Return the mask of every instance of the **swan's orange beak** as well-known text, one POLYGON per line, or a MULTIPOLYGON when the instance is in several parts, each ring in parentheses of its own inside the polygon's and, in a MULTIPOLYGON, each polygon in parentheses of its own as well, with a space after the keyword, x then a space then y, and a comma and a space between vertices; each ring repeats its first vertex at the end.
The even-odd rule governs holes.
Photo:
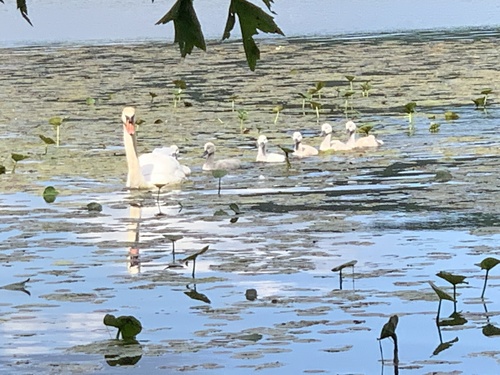
POLYGON ((129 135, 134 135, 135 133, 135 126, 133 118, 127 118, 125 123, 124 125, 129 135))

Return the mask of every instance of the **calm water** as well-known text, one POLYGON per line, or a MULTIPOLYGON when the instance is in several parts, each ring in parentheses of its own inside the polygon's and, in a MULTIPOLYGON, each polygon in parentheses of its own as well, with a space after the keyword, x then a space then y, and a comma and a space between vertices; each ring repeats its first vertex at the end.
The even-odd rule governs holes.
MULTIPOLYGON (((436 33, 334 41, 314 39, 285 40, 279 45, 263 43, 261 64, 255 73, 249 73, 237 42, 214 47, 215 53, 198 54, 180 64, 176 47, 160 43, 75 47, 0 49, 0 111, 3 115, 0 151, 9 173, 0 176, 0 287, 29 278, 27 293, 0 288, 0 372, 28 374, 97 373, 289 374, 294 373, 359 374, 392 373, 392 342, 383 340, 385 366, 381 364, 377 338, 390 314, 399 314, 400 372, 405 374, 440 373, 494 375, 499 373, 500 280, 498 267, 491 271, 484 302, 479 298, 485 275, 475 264, 487 256, 499 257, 499 110, 497 94, 490 95, 488 110, 475 110, 471 100, 498 78, 498 31, 492 28, 484 32, 436 33), (318 80, 326 81, 320 121, 331 121, 341 138, 345 99, 336 94, 348 89, 347 73, 357 77, 351 115, 374 127, 373 132, 387 143, 380 149, 367 152, 327 155, 292 162, 292 168, 254 164, 257 128, 264 130, 272 141, 271 150, 278 151, 277 144, 290 145, 292 131, 302 130, 309 144, 319 145, 319 124, 312 110, 303 115, 298 92, 304 92, 318 80), (139 149, 146 151, 166 142, 180 144, 182 161, 194 169, 190 184, 161 195, 163 217, 156 217, 155 195, 123 190, 126 168, 123 160, 119 116, 124 103, 134 103, 145 122, 140 131, 139 149), (451 293, 451 287, 435 275, 442 270, 465 275, 469 284, 459 286, 457 309, 463 319, 460 325, 436 324, 437 299, 427 282, 431 280, 451 293), (201 146, 208 140, 217 142, 220 157, 239 156, 246 167, 223 178, 222 196, 218 196, 213 176, 201 171, 201 146), (144 324, 136 345, 118 348, 114 329, 106 329, 101 320, 106 313, 135 316, 144 324), (172 246, 164 234, 184 235, 177 243, 177 261, 209 244, 211 249, 196 262, 196 280, 191 279, 191 268, 165 269, 172 260, 172 246), (46 120, 56 114, 70 119, 62 125, 62 147, 44 152, 39 134, 53 136, 54 130, 46 120), (172 108, 173 79, 183 78, 190 84, 183 97, 194 106, 172 108), (250 134, 239 135, 239 124, 228 97, 238 93, 236 108, 248 109, 250 134), (411 99, 419 103, 412 133, 401 107, 411 99), (354 258, 359 262, 346 272, 342 288, 331 268, 354 258), (48 184, 61 191, 55 202, 48 205, 40 195, 48 184), (454 178, 448 183, 434 182, 435 171, 449 169, 454 178), (12 174, 11 152, 29 155, 12 174), (361 96, 358 84, 368 79, 374 85, 369 97, 361 96), (100 215, 87 212, 84 206, 94 200, 105 207, 100 215), (283 100, 287 105, 276 126, 272 107, 283 100), (442 113, 453 109, 460 119, 447 122, 442 113), (257 301, 245 300, 247 288, 257 289, 257 301), (236 221, 230 203, 238 203, 243 212, 236 221), (440 132, 429 133, 430 121, 441 123, 440 132), (131 247, 139 251, 139 262, 130 259, 131 247), (128 366, 117 366, 115 354, 120 354, 128 366), (96 98, 96 105, 87 105, 87 97, 96 98), (149 91, 159 94, 153 103, 149 91)), ((15 14, 8 32, 1 32, 5 45, 69 41, 162 39, 171 29, 150 26, 171 3, 131 2, 129 9, 117 5, 100 20, 89 2, 79 4, 73 20, 59 2, 32 1, 29 12, 37 28, 31 29, 15 14), (42 16, 52 25, 43 27, 42 16)), ((315 9, 303 30, 277 3, 278 21, 288 35, 389 31, 393 29, 422 28, 489 25, 499 6, 493 4, 484 12, 486 2, 454 2, 454 7, 420 17, 419 9, 394 7, 394 2, 376 2, 378 10, 390 5, 401 13, 380 25, 384 12, 361 24, 362 17, 377 12, 354 12, 358 3, 374 6, 375 2, 324 2, 344 10, 337 22, 314 22, 325 15, 315 9), (471 14, 485 17, 476 24, 471 14), (483 4, 477 12, 468 7, 483 4)), ((440 318, 451 316, 454 305, 444 300, 440 318)), ((2 17, 14 7, 10 2, 0 7, 2 17)))
MULTIPOLYGON (((274 8, 277 22, 287 36, 307 36, 389 32, 428 29, 498 27, 500 23, 500 3, 496 0, 422 0, 417 3, 413 0, 276 0, 274 8)), ((82 2, 32 0, 28 2, 29 15, 35 27, 30 27, 18 14, 12 1, 0 6, 0 46, 72 42, 96 43, 139 40, 173 40, 173 25, 155 26, 156 21, 162 17, 170 8, 174 1, 126 0, 111 0, 104 2, 97 0, 90 0, 82 2)), ((220 39, 227 15, 228 0, 198 0, 194 2, 205 34, 208 39, 220 39)), ((234 30, 233 37, 239 37, 238 26, 234 30)), ((264 4, 260 1, 255 1, 259 6, 264 4)))

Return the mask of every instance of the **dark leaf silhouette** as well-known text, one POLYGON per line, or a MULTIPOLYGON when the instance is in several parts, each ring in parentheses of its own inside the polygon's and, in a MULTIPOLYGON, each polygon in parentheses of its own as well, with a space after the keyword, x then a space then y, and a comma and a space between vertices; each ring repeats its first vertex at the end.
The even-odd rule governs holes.
POLYGON ((182 57, 184 57, 192 52, 193 48, 196 47, 206 52, 206 45, 199 21, 193 6, 193 0, 177 0, 168 13, 163 16, 156 24, 166 24, 171 21, 174 23, 174 27, 175 33, 174 42, 178 43, 182 57))
MULTIPOLYGON (((253 4, 245 0, 231 0, 228 16, 222 40, 228 39, 235 24, 235 18, 238 16, 247 62, 251 70, 254 71, 258 60, 260 59, 260 51, 252 36, 258 34, 258 30, 267 33, 273 33, 283 35, 283 33, 274 21, 273 17, 266 13, 260 8, 253 4)), ((264 1, 270 10, 271 0, 264 1)))
POLYGON ((31 295, 31 293, 27 290, 26 289, 26 283, 30 281, 30 278, 27 279, 23 281, 10 284, 0 287, 2 289, 17 291, 20 291, 25 293, 29 295, 31 295))

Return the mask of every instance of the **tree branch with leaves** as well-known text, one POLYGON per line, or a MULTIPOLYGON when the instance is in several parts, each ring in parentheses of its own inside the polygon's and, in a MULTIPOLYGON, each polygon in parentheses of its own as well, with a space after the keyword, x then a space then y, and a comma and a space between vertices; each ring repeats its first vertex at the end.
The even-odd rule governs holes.
MULTIPOLYGON (((259 31, 266 33, 284 35, 284 34, 274 21, 273 12, 271 7, 274 0, 262 0, 268 10, 272 14, 267 13, 261 8, 246 0, 231 0, 229 7, 227 19, 222 38, 224 40, 229 38, 234 27, 237 17, 240 26, 243 44, 248 65, 251 70, 255 70, 257 62, 260 58, 260 51, 253 37, 259 34, 259 31)), ((179 44, 180 52, 182 57, 192 53, 194 46, 206 52, 206 44, 200 23, 193 5, 194 0, 177 0, 171 8, 156 24, 159 25, 173 22, 174 26, 174 43, 179 44)), ((23 18, 32 26, 34 26, 28 16, 28 11, 26 0, 17 0, 17 6, 23 18)), ((2 4, 5 0, 0 0, 2 4)))

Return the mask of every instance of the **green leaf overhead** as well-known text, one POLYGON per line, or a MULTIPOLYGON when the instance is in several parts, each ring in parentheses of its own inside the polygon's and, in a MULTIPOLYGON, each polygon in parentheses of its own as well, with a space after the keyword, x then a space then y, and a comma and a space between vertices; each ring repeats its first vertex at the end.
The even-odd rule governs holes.
MULTIPOLYGON (((238 16, 247 62, 251 70, 254 71, 258 60, 260 59, 260 51, 255 42, 253 36, 258 34, 258 30, 267 33, 273 33, 283 35, 283 33, 274 21, 274 18, 255 5, 245 0, 231 0, 227 21, 222 40, 228 39, 235 24, 235 17, 238 16)), ((265 2, 269 9, 272 1, 270 0, 265 2)))
POLYGON ((173 20, 175 33, 174 42, 178 43, 182 57, 184 57, 192 52, 193 48, 197 47, 206 52, 206 45, 199 21, 193 6, 193 0, 177 0, 168 13, 163 16, 156 24, 165 24, 173 20))
MULTIPOLYGON (((26 0, 17 0, 17 10, 18 8, 23 18, 24 18, 32 27, 33 25, 28 16, 28 12, 26 2, 26 0)), ((2 1, 1 1, 2 3, 4 2, 2 1)))

